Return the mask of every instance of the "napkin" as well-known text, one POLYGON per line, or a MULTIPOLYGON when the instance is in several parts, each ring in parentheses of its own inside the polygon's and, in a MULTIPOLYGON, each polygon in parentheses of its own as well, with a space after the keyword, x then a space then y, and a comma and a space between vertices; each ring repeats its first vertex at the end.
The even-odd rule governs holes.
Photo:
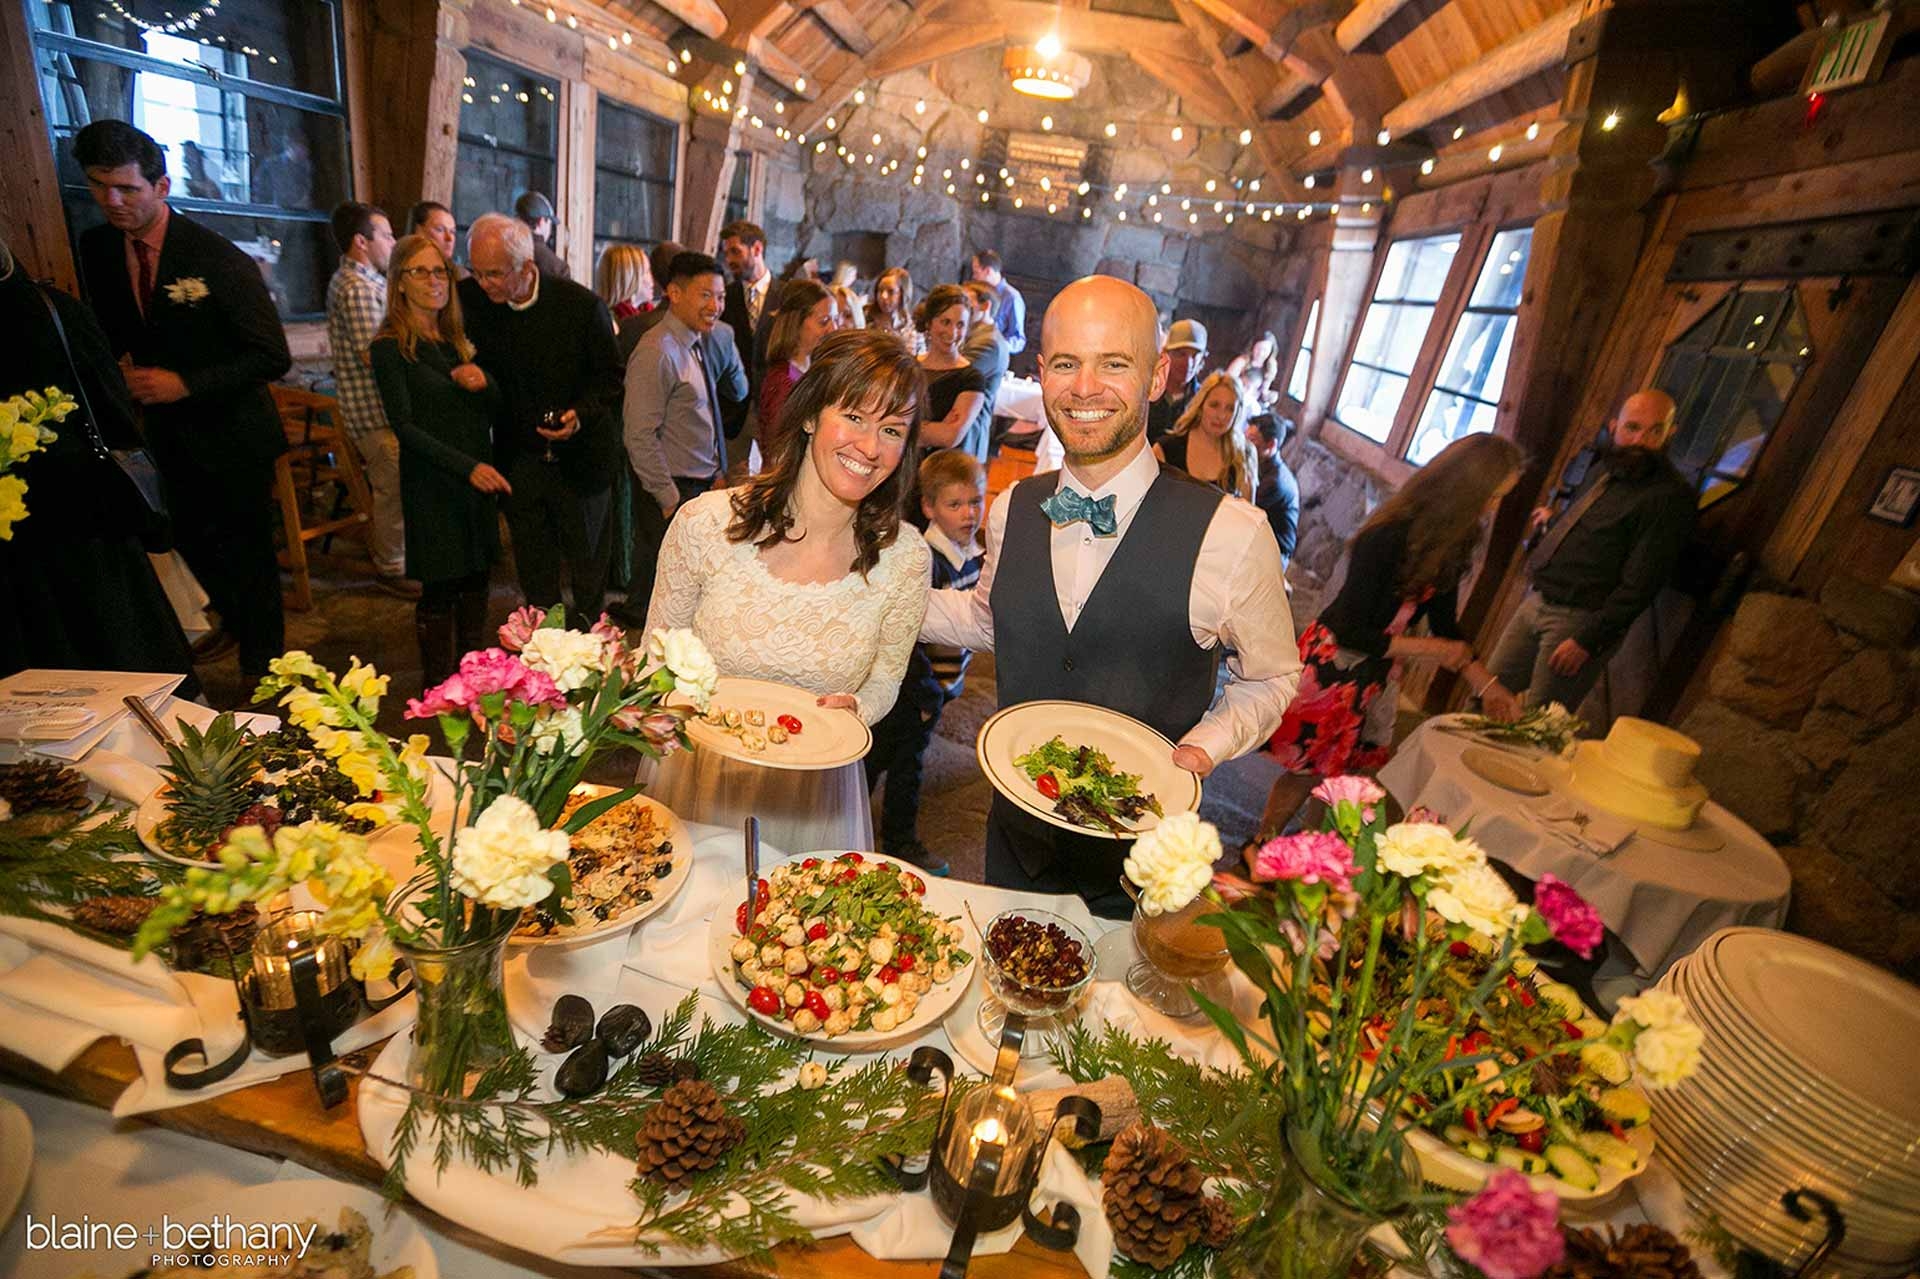
POLYGON ((1542 799, 1530 807, 1530 814, 1542 830, 1582 851, 1599 858, 1604 858, 1619 850, 1636 833, 1633 825, 1596 809, 1582 808, 1563 796, 1553 795, 1542 799))
POLYGON ((103 747, 94 750, 72 765, 96 788, 114 798, 138 805, 163 784, 164 779, 157 769, 143 762, 103 747))

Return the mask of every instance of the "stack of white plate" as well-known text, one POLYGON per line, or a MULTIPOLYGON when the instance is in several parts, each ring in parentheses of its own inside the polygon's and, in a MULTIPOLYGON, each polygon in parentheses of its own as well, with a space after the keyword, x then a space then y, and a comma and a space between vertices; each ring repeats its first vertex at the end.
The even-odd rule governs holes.
POLYGON ((1660 1156, 1678 1180, 1695 1215, 1716 1217, 1739 1241, 1785 1264, 1803 1262, 1826 1232, 1818 1213, 1811 1224, 1795 1220, 1780 1203, 1784 1191, 1804 1187, 1827 1195, 1845 1214, 1847 1234, 1820 1274, 1865 1279, 1906 1275, 1920 1259, 1920 990, 1880 969, 1817 942, 1771 929, 1729 928, 1716 934, 1671 969, 1661 984, 1684 999, 1705 1035, 1701 1069, 1684 1084, 1652 1094, 1660 1156))

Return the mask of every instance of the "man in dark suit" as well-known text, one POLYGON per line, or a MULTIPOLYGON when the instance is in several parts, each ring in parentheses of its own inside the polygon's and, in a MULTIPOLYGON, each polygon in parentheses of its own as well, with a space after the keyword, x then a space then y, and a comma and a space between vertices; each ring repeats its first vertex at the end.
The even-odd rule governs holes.
POLYGON ((750 406, 757 405, 772 325, 780 304, 782 287, 765 264, 765 232, 753 222, 742 220, 728 224, 721 232, 721 249, 728 276, 721 319, 732 332, 739 356, 748 378, 748 398, 734 409, 722 405, 728 416, 724 431, 729 442, 729 472, 742 477, 756 432, 741 430, 748 420, 750 406))
POLYGON ((146 435, 167 482, 178 547, 206 590, 225 630, 237 641, 243 678, 261 677, 285 645, 270 500, 274 461, 287 444, 268 384, 287 373, 292 361, 278 315, 256 262, 217 233, 169 209, 164 153, 152 137, 120 120, 102 120, 79 131, 74 154, 108 223, 80 236, 79 263, 87 296, 124 368, 128 389, 144 409, 146 435))

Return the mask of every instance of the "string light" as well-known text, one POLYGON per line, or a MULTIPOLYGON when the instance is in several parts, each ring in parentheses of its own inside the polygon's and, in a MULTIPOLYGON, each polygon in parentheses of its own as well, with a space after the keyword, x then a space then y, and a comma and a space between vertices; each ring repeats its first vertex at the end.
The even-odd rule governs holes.
POLYGON ((1526 139, 1530 141, 1537 139, 1540 132, 1540 124, 1536 121, 1530 123, 1525 133, 1526 139))
POLYGON ((917 115, 924 115, 927 109, 927 105, 924 99, 920 99, 915 102, 914 110, 917 115))
POLYGON ((1616 111, 1609 111, 1601 122, 1601 130, 1609 132, 1615 130, 1621 122, 1622 116, 1616 111))
POLYGON ((864 89, 856 89, 852 99, 856 105, 864 105, 866 101, 866 94, 864 89))
POLYGON ((1436 161, 1432 158, 1427 158, 1421 163, 1420 170, 1423 175, 1429 175, 1434 172, 1436 161))
POLYGON ((1370 184, 1373 180, 1374 176, 1374 172, 1372 168, 1368 167, 1363 169, 1360 176, 1360 181, 1364 184, 1370 184))
POLYGON ((883 140, 881 133, 875 132, 872 136, 871 140, 873 145, 877 146, 881 145, 883 140))
POLYGON ((1209 194, 1216 190, 1217 184, 1216 179, 1208 178, 1204 184, 1204 188, 1209 194))
POLYGON ((735 75, 743 77, 746 73, 747 67, 744 60, 736 60, 733 69, 735 75))
POLYGON ((794 89, 796 93, 804 93, 806 90, 806 80, 804 76, 796 77, 794 84, 794 89))
POLYGON ((1319 129, 1314 129, 1308 133, 1308 142, 1310 147, 1318 147, 1321 143, 1323 134, 1319 129))
POLYGON ((1171 131, 1171 139, 1175 142, 1179 142, 1183 140, 1184 134, 1183 128, 1176 124, 1171 131))
POLYGON ((1379 146, 1387 146, 1391 141, 1391 132, 1387 129, 1383 128, 1376 134, 1376 141, 1379 146))
POLYGON ((1451 133, 1452 140, 1459 141, 1464 135, 1464 126, 1456 126, 1451 133))
POLYGON ((976 118, 979 124, 986 125, 989 120, 989 113, 987 109, 981 108, 977 113, 976 118))
POLYGON ((1052 131, 1054 124, 1053 117, 1047 115, 1042 117, 1041 124, 1043 131, 1052 131))
POLYGON ((221 0, 210 0, 186 16, 174 17, 169 10, 166 14, 167 21, 156 23, 140 18, 116 0, 106 1, 119 17, 146 33, 172 34, 185 30, 192 30, 203 20, 211 18, 218 10, 221 0))
POLYGON ((679 57, 682 64, 690 64, 692 57, 690 50, 683 48, 679 52, 679 57))
POLYGON ((1500 144, 1495 144, 1488 150, 1488 159, 1490 163, 1496 163, 1502 158, 1504 147, 1500 144))
POLYGON ((1117 136, 1117 125, 1110 121, 1104 127, 1104 132, 1105 136, 1111 139, 1117 136))
POLYGON ((1316 175, 1312 174, 1307 174, 1303 180, 1303 184, 1306 189, 1312 189, 1316 186, 1317 180, 1316 175))
POLYGON ((1243 128, 1239 133, 1238 138, 1240 145, 1245 146, 1251 143, 1253 135, 1251 129, 1243 128))
POLYGON ((1251 191, 1256 192, 1260 191, 1261 187, 1261 179, 1256 178, 1250 181, 1249 187, 1251 191))

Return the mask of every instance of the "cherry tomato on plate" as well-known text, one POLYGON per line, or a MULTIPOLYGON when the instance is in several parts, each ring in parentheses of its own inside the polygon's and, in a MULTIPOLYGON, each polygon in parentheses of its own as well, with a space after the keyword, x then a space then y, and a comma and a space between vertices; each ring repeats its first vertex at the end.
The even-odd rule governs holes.
POLYGON ((849 867, 838 876, 841 883, 851 883, 855 881, 859 878, 860 873, 857 868, 849 867))
POLYGON ((1529 1132, 1521 1133, 1516 1135, 1516 1143, 1521 1150, 1531 1153, 1538 1154, 1543 1152, 1546 1141, 1546 1129, 1544 1126, 1529 1132))
POLYGON ((1042 795, 1053 800, 1058 800, 1060 796, 1060 787, 1056 778, 1050 773, 1042 773, 1036 780, 1035 785, 1042 795))
POLYGON ((831 966, 822 966, 814 970, 814 980, 819 984, 824 986, 838 983, 842 976, 838 970, 831 966))
POLYGON ((926 888, 925 882, 919 875, 907 871, 904 875, 904 879, 909 889, 917 895, 924 895, 926 888))
POLYGON ((802 869, 810 870, 822 864, 818 857, 808 857, 801 862, 802 869))
POLYGON ((915 964, 915 959, 912 953, 903 951, 895 956, 893 964, 899 971, 904 972, 911 971, 915 964))
POLYGON ((822 940, 828 936, 828 928, 824 922, 817 922, 805 931, 808 940, 822 940))
POLYGON ((826 1002, 822 993, 818 989, 806 991, 803 1007, 812 1012, 824 1023, 833 1012, 826 1002))
POLYGON ((802 731, 803 725, 800 719, 790 714, 782 714, 776 718, 776 723, 791 735, 799 735, 802 731))
POLYGON ((769 987, 762 985, 753 988, 748 997, 749 1008, 766 1016, 779 1016, 783 1005, 780 997, 769 987))
POLYGON ((848 862, 859 863, 864 861, 863 855, 858 852, 850 851, 839 854, 835 860, 848 862))
POLYGON ((880 967, 876 972, 883 984, 893 984, 898 981, 900 970, 891 963, 880 967))

